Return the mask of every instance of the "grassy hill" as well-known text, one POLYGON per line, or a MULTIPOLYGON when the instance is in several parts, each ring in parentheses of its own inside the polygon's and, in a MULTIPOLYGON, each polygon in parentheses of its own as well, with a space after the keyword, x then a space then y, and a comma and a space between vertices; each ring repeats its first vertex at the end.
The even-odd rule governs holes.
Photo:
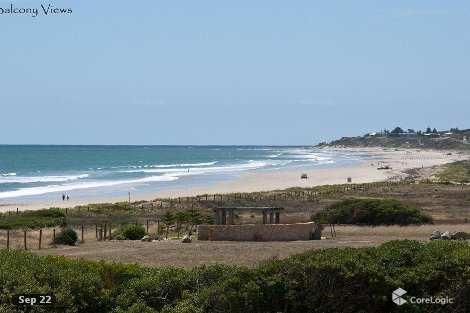
POLYGON ((367 134, 363 136, 351 137, 342 137, 341 139, 335 140, 329 143, 321 143, 316 146, 318 148, 332 147, 353 148, 386 147, 384 148, 414 148, 427 149, 450 150, 463 150, 470 151, 470 129, 462 130, 443 131, 432 133, 424 133, 420 132, 412 133, 405 132, 401 133, 384 132, 367 134))

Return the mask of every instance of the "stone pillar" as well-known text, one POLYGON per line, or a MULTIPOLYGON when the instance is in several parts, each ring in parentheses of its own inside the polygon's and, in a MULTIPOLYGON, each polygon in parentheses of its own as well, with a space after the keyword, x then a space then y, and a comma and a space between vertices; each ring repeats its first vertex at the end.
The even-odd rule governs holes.
POLYGON ((275 224, 279 224, 280 222, 280 212, 275 212, 275 224))
POLYGON ((229 215, 228 222, 229 225, 233 225, 234 223, 234 209, 229 209, 229 213, 228 211, 229 215))
POLYGON ((214 224, 216 225, 220 225, 220 213, 218 209, 215 209, 213 210, 214 214, 214 224))
POLYGON ((221 223, 222 225, 226 225, 227 223, 227 213, 225 209, 223 209, 222 212, 222 219, 221 223))
POLYGON ((262 222, 264 223, 262 224, 267 224, 267 212, 263 210, 262 212, 263 218, 262 222))
POLYGON ((272 224, 274 223, 274 214, 275 213, 271 212, 269 214, 269 223, 272 224))

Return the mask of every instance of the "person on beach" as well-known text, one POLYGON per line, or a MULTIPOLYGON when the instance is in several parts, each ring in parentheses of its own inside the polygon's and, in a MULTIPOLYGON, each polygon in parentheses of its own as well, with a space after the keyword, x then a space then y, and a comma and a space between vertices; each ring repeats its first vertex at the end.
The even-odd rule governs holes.
POLYGON ((68 202, 69 200, 70 199, 68 195, 67 194, 66 198, 68 202))
POLYGON ((65 201, 65 194, 63 194, 62 197, 63 201, 65 201))

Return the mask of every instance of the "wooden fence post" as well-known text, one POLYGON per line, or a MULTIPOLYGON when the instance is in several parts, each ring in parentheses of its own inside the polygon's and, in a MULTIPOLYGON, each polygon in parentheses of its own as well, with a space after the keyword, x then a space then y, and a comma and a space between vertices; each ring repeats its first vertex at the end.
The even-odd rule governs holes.
POLYGON ((39 232, 39 251, 41 249, 42 235, 42 229, 40 229, 39 232))
POLYGON ((104 241, 106 241, 107 233, 107 223, 105 223, 104 226, 104 241))
POLYGON ((98 227, 96 223, 95 226, 95 238, 98 238, 98 227))
POLYGON ((54 227, 53 232, 53 240, 55 243, 56 234, 56 230, 54 227))
POLYGON ((19 213, 19 209, 17 207, 16 212, 17 216, 19 213))
POLYGON ((24 249, 27 250, 27 232, 28 231, 24 230, 24 249))
POLYGON ((110 221, 109 226, 109 237, 108 235, 109 239, 110 240, 111 240, 112 228, 112 224, 110 221))
POLYGON ((146 223, 146 231, 148 234, 149 230, 149 221, 147 218, 146 223))
POLYGON ((7 249, 9 249, 10 245, 10 232, 11 231, 7 230, 7 249))
POLYGON ((81 242, 84 243, 84 227, 82 224, 81 229, 81 242))

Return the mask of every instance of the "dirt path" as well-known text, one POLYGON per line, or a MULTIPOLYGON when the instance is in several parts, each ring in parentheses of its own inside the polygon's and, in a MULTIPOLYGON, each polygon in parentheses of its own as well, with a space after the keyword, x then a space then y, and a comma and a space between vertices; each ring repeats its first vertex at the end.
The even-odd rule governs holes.
MULTIPOLYGON (((249 266, 256 266, 264 261, 272 259, 282 259, 295 254, 300 253, 308 249, 376 246, 388 241, 398 239, 411 239, 426 242, 433 230, 438 229, 442 232, 449 231, 453 232, 458 230, 470 232, 470 224, 462 224, 458 225, 433 225, 402 227, 397 226, 383 227, 365 227, 343 226, 336 228, 337 238, 317 241, 269 242, 228 242, 194 241, 190 244, 184 244, 178 241, 143 242, 137 241, 115 241, 99 242, 95 240, 88 240, 85 244, 74 247, 65 247, 49 248, 34 252, 43 255, 62 255, 73 258, 80 258, 128 263, 138 263, 144 266, 154 267, 171 266, 190 268, 197 266, 214 264, 218 263, 249 266)), ((323 234, 329 236, 329 229, 325 229, 323 234)))

